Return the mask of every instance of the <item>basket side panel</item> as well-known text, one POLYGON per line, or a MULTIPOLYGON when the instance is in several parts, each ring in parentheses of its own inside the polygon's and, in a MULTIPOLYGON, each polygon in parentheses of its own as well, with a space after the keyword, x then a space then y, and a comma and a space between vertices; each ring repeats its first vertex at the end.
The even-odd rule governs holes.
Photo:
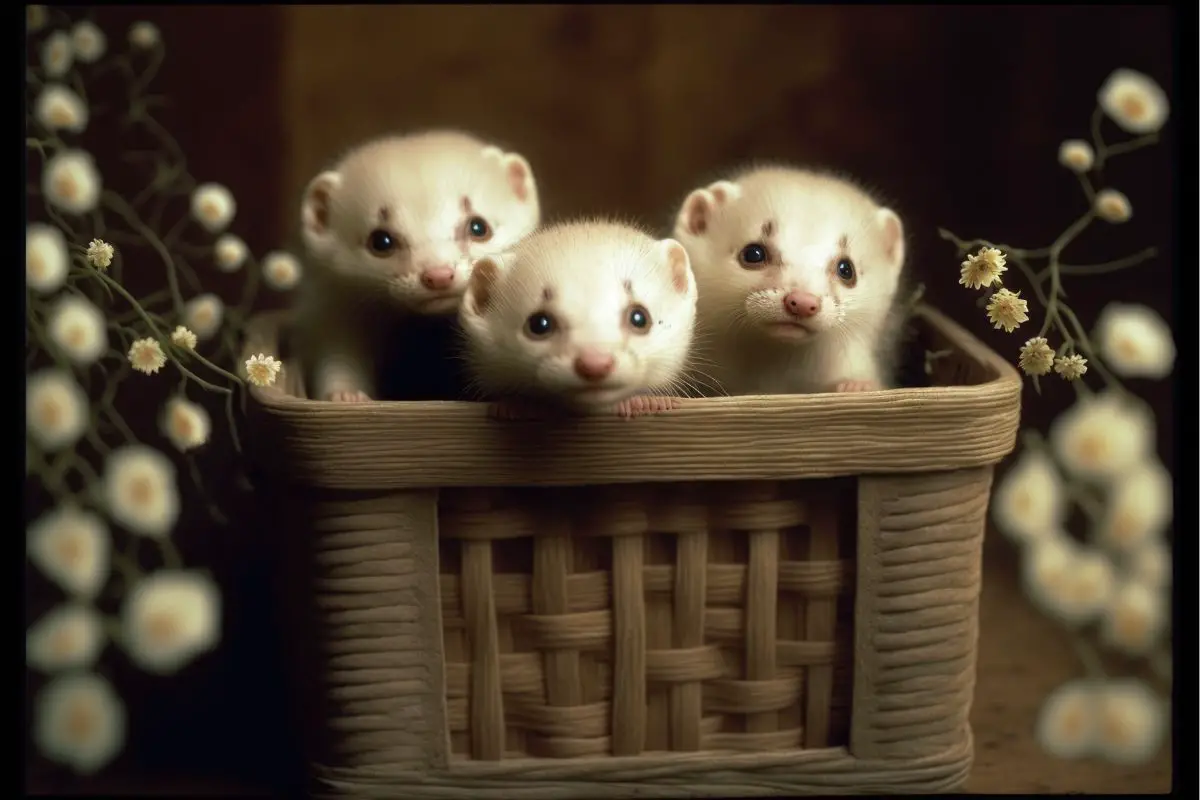
POLYGON ((981 585, 981 554, 992 475, 991 467, 907 476, 863 476, 859 483, 859 527, 854 690, 850 751, 858 758, 913 758, 945 751, 969 738, 968 718, 974 691, 978 630, 978 602, 981 585))
POLYGON ((308 721, 321 736, 309 743, 310 761, 318 768, 386 768, 421 771, 446 767, 448 746, 437 573, 436 491, 418 491, 371 495, 321 495, 302 503, 305 535, 288 544, 303 552, 302 569, 289 591, 299 595, 292 604, 298 612, 297 633, 305 639, 304 684, 312 695, 304 700, 308 721))

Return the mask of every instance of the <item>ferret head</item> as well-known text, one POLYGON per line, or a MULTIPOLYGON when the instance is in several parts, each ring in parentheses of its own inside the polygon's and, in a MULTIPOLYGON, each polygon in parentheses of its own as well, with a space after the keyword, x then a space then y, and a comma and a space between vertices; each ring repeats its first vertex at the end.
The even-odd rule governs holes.
POLYGON ((688 248, 699 289, 700 318, 735 323, 738 331, 781 342, 800 343, 831 335, 854 335, 879 328, 889 316, 906 252, 902 224, 896 212, 880 206, 854 185, 833 177, 796 169, 764 168, 690 192, 677 215, 675 235, 688 248))
POLYGON ((506 250, 537 227, 540 215, 537 191, 531 167, 521 155, 504 152, 461 133, 433 132, 371 141, 348 154, 334 170, 321 173, 308 184, 302 203, 302 237, 314 261, 344 278, 379 284, 400 306, 418 313, 439 314, 455 312, 470 275, 471 263, 480 256, 506 250))
POLYGON ((610 222, 576 222, 553 226, 534 234, 505 256, 478 260, 462 303, 460 318, 475 379, 482 388, 499 393, 542 396, 581 410, 600 410, 636 395, 669 391, 682 376, 692 339, 697 291, 686 250, 673 239, 657 240, 632 227, 610 222))

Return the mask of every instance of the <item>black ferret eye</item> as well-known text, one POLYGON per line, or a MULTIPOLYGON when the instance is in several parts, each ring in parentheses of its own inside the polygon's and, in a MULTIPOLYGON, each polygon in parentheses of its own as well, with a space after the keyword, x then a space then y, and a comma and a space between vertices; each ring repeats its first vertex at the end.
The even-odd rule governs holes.
POLYGON ((649 312, 642 305, 634 305, 629 309, 627 318, 630 325, 637 331, 643 333, 648 331, 651 324, 651 320, 649 312))
POLYGON ((836 273, 839 279, 846 283, 853 283, 856 278, 856 270, 852 261, 848 258, 843 257, 838 260, 836 264, 836 273))
POLYGON ((467 231, 470 238, 476 241, 486 241, 491 238, 492 231, 486 220, 479 216, 475 216, 468 220, 467 227, 467 231))
POLYGON ((525 327, 528 334, 533 338, 543 338, 554 332, 555 328, 555 322, 552 316, 544 312, 539 311, 532 314, 527 318, 525 327))
POLYGON ((742 265, 748 267, 756 267, 765 263, 767 259, 767 253, 766 249, 762 244, 756 243, 752 243, 745 246, 739 255, 739 259, 742 265))
POLYGON ((378 256, 385 256, 391 254, 396 248, 397 243, 395 237, 387 231, 382 229, 375 229, 369 235, 367 241, 367 247, 369 251, 378 256))

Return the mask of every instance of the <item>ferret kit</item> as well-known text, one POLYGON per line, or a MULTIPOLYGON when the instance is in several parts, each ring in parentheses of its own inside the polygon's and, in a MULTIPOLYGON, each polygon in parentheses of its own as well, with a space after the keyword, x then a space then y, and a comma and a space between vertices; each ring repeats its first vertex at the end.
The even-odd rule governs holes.
POLYGON ((246 353, 280 352, 281 336, 303 344, 272 386, 251 390, 252 448, 280 542, 277 577, 290 674, 315 796, 355 798, 647 798, 940 793, 960 789, 974 760, 969 716, 974 690, 981 552, 993 467, 1014 448, 1022 382, 1008 362, 931 307, 904 307, 905 231, 901 216, 845 179, 792 167, 759 167, 683 189, 663 231, 597 218, 542 221, 530 158, 469 135, 436 133, 386 139, 351 152, 308 187, 301 211, 315 289, 297 309, 263 314, 252 322, 246 353), (921 384, 904 376, 904 324, 936 358, 921 384), (451 348, 436 356, 417 332, 432 321, 447 326, 451 348), (412 377, 420 356, 455 369, 421 385, 412 377), (408 381, 394 393, 383 386, 388 374, 408 381), (394 337, 414 346, 385 352, 394 337))

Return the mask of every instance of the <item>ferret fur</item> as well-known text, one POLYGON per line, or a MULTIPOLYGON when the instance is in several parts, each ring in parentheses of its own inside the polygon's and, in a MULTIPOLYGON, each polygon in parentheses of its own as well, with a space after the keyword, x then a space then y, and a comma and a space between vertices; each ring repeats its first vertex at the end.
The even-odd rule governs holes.
POLYGON ((580 220, 545 227, 517 245, 508 256, 477 261, 460 312, 469 368, 475 385, 491 398, 520 407, 522 403, 579 413, 615 413, 626 417, 671 409, 688 360, 694 325, 697 291, 686 250, 673 239, 657 240, 636 227, 609 220, 580 220), (532 333, 531 319, 544 313, 552 322, 552 331, 543 335, 532 333), (613 358, 608 375, 587 377, 582 363, 606 363, 613 358), (649 320, 639 329, 638 319, 649 320))
POLYGON ((697 360, 725 394, 736 395, 878 390, 892 386, 901 320, 896 297, 907 250, 901 218, 847 179, 806 169, 763 165, 691 192, 676 214, 674 237, 687 248, 698 288, 697 360), (807 296, 819 310, 802 320, 787 311, 787 299, 807 296), (741 255, 750 244, 761 244, 768 257, 759 264, 745 264, 741 255), (852 263, 853 280, 838 278, 840 260, 852 263))
POLYGON ((314 399, 352 402, 370 399, 454 399, 461 390, 457 310, 476 258, 506 250, 535 229, 541 216, 533 170, 520 154, 503 151, 468 134, 455 131, 430 131, 373 139, 351 150, 331 169, 316 176, 306 188, 302 202, 301 225, 308 266, 297 307, 296 341, 314 399), (394 245, 391 249, 371 246, 374 232, 385 231, 394 245), (487 236, 473 235, 470 222, 478 216, 486 222, 487 236))

